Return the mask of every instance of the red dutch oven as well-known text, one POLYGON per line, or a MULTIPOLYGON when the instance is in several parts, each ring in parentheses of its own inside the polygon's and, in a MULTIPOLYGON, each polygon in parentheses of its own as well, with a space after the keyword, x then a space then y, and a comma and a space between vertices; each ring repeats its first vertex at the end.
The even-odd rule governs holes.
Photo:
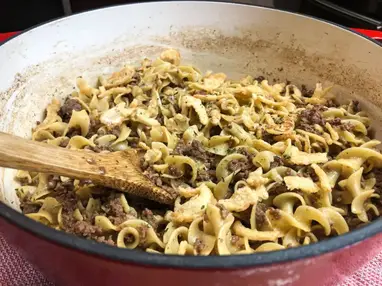
MULTIPOLYGON (((381 139, 382 99, 382 48, 377 42, 365 37, 361 33, 381 39, 381 32, 352 31, 340 26, 305 16, 262 7, 214 2, 162 2, 126 5, 92 11, 53 21, 22 33, 2 44, 0 51, 0 130, 29 138, 31 129, 42 116, 43 108, 54 97, 64 98, 73 88, 73 80, 79 75, 93 77, 113 66, 120 66, 127 62, 138 61, 144 57, 156 57, 165 46, 179 48, 185 61, 202 68, 225 72, 233 77, 245 74, 263 75, 276 80, 290 80, 295 83, 312 85, 318 81, 335 85, 334 92, 339 100, 357 98, 373 120, 377 138, 381 139)), ((20 212, 14 189, 13 170, 0 169, 0 232, 50 279, 59 285, 205 285, 267 285, 327 285, 352 272, 382 250, 382 219, 378 220, 344 235, 306 246, 278 251, 248 255, 219 257, 191 257, 156 255, 139 251, 120 249, 80 238, 48 228, 25 217, 20 212)))

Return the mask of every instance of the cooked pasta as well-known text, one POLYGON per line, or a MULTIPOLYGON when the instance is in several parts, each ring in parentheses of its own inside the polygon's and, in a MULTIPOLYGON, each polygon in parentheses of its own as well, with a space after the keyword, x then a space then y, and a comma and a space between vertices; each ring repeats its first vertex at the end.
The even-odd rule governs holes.
POLYGON ((54 99, 48 107, 45 118, 33 129, 33 140, 40 141, 70 149, 81 149, 85 152, 110 152, 135 148, 141 156, 142 172, 159 187, 176 192, 177 196, 174 207, 164 206, 96 185, 88 180, 79 181, 60 176, 19 171, 16 178, 22 183, 18 190, 22 211, 30 218, 56 229, 123 248, 140 249, 152 253, 187 255, 221 255, 244 254, 285 249, 309 244, 344 233, 378 218, 382 210, 381 194, 382 186, 381 174, 382 156, 376 147, 380 142, 370 138, 370 121, 356 100, 344 105, 335 104, 330 88, 317 84, 313 92, 289 83, 271 84, 262 77, 254 79, 250 75, 238 81, 228 80, 225 74, 208 72, 203 75, 196 67, 181 65, 180 53, 170 48, 154 61, 144 59, 139 67, 128 66, 106 78, 100 77, 96 86, 91 86, 81 77, 77 79, 78 90, 72 93, 63 104, 54 99))

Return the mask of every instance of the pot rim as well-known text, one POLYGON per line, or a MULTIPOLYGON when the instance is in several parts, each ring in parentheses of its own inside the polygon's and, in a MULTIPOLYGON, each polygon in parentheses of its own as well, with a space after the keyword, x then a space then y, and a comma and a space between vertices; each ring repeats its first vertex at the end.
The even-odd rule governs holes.
MULTIPOLYGON (((342 235, 309 245, 296 247, 282 250, 244 255, 216 256, 187 256, 155 254, 137 250, 123 249, 94 241, 85 239, 65 232, 56 230, 30 219, 21 213, 13 209, 0 201, 0 217, 9 223, 14 225, 33 235, 52 243, 57 244, 72 250, 78 251, 114 261, 159 267, 183 268, 192 269, 233 269, 237 268, 261 266, 309 258, 335 251, 340 249, 363 241, 382 232, 382 217, 373 222, 365 226, 342 235)), ((303 14, 259 5, 234 3, 219 0, 201 1, 196 1, 179 0, 175 1, 158 1, 143 3, 135 3, 119 5, 115 5, 104 8, 94 9, 77 14, 57 18, 34 26, 8 39, 4 42, 0 44, 0 48, 4 44, 12 39, 43 25, 64 19, 87 13, 93 13, 98 10, 113 9, 119 6, 136 5, 168 4, 176 2, 181 3, 212 3, 228 5, 236 5, 261 8, 262 9, 278 11, 323 22, 327 24, 335 26, 340 29, 353 33, 366 39, 381 47, 382 43, 367 37, 358 32, 343 26, 326 20, 303 14)))

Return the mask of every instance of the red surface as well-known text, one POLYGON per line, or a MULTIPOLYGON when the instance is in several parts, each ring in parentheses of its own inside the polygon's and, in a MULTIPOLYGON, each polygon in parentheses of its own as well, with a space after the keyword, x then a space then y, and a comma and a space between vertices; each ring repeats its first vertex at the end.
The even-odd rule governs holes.
MULTIPOLYGON (((360 33, 366 36, 374 39, 380 41, 382 41, 382 31, 373 30, 361 29, 355 28, 351 28, 351 29, 360 33)), ((9 38, 19 33, 20 32, 10 32, 8 33, 0 33, 0 42, 4 41, 9 38)))
POLYGON ((248 285, 265 286, 278 285, 311 286, 336 285, 340 277, 348 275, 356 270, 382 250, 382 233, 348 248, 307 259, 261 267, 227 270, 218 269, 202 270, 161 268, 113 261, 103 258, 60 246, 29 233, 1 219, 0 224, 0 231, 6 240, 15 246, 35 265, 46 275, 49 280, 54 282, 58 285, 79 285, 84 286, 111 285, 115 286, 124 285, 144 285, 189 286, 212 286, 216 285, 225 286, 244 286, 248 285))
POLYGON ((11 32, 7 33, 0 33, 0 42, 4 41, 9 38, 19 33, 17 32, 11 32))
POLYGON ((382 41, 382 31, 372 30, 360 29, 356 28, 352 28, 352 30, 356 31, 366 36, 374 39, 380 41, 382 41))

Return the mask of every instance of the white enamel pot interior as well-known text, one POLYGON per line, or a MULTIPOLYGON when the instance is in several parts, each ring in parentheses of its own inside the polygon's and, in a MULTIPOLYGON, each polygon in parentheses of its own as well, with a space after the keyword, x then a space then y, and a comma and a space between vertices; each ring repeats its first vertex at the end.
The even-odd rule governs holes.
MULTIPOLYGON (((0 46, 0 130, 28 138, 31 136, 31 129, 42 116, 45 107, 55 97, 63 100, 75 87, 75 77, 82 76, 94 82, 98 75, 107 74, 128 63, 139 63, 144 57, 155 58, 165 49, 170 47, 179 49, 184 63, 195 65, 204 71, 209 70, 226 73, 234 79, 242 75, 265 76, 271 80, 282 81, 289 80, 297 84, 305 84, 312 87, 319 81, 326 85, 335 85, 334 92, 340 100, 357 98, 373 120, 377 138, 382 139, 381 127, 382 85, 382 48, 376 43, 335 25, 299 15, 260 7, 212 2, 163 2, 121 6, 88 12, 51 22, 30 30, 0 46)), ((304 248, 304 256, 312 256, 323 251, 329 251, 360 241, 381 231, 382 223, 379 219, 355 235, 349 234, 304 248)), ((10 207, 19 211, 19 202, 15 192, 14 170, 0 168, 0 200, 10 207)), ((283 252, 282 258, 270 253, 252 255, 263 259, 284 261, 299 258, 299 250, 290 249, 283 252)), ((12 220, 14 216, 25 229, 35 225, 26 218, 21 218, 2 204, 0 214, 12 220)), ((212 266, 208 257, 193 260, 194 265, 217 267, 228 261, 215 259, 212 266)), ((229 260, 236 265, 251 265, 251 259, 236 257, 229 260)), ((103 256, 102 245, 97 245, 95 252, 103 256)), ((190 258, 185 257, 182 265, 187 265, 190 258)), ((142 253, 143 260, 149 254, 142 253)))

